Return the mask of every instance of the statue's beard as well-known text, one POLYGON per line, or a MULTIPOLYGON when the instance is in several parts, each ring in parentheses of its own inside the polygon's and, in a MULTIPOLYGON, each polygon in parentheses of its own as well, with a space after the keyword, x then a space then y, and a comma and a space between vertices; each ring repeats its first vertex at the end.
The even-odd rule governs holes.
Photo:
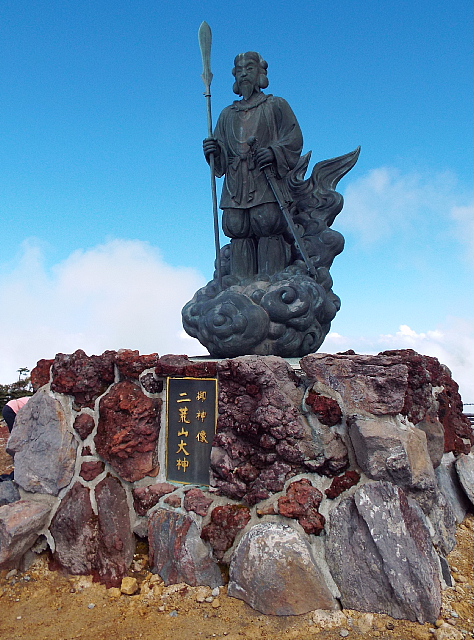
POLYGON ((253 93, 256 88, 256 86, 249 82, 243 82, 239 84, 239 89, 240 93, 243 97, 247 101, 253 93))

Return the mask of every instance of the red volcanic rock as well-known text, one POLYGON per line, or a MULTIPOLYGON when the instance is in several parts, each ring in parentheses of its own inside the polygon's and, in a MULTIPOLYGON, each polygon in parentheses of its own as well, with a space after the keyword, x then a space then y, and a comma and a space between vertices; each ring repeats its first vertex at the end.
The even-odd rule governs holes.
POLYGON ((287 495, 279 498, 278 505, 280 515, 291 518, 297 519, 307 534, 313 534, 317 535, 324 529, 325 519, 318 511, 319 506, 323 497, 322 493, 315 487, 313 487, 310 481, 305 479, 291 483, 287 491, 287 495))
POLYGON ((206 496, 202 490, 196 487, 186 492, 184 500, 184 508, 188 511, 193 511, 199 515, 206 516, 209 508, 213 501, 212 499, 206 496))
POLYGON ((84 351, 78 350, 72 354, 57 354, 52 367, 52 378, 51 389, 56 392, 74 396, 76 406, 93 408, 95 399, 104 393, 108 387, 114 380, 114 371, 115 351, 106 351, 100 356, 87 356, 84 351))
MULTIPOLYGON (((218 432, 214 442, 211 464, 213 475, 212 484, 218 488, 220 493, 235 499, 242 499, 247 505, 253 505, 282 490, 285 482, 288 478, 301 473, 319 469, 326 464, 323 440, 317 441, 308 422, 302 415, 300 409, 304 391, 299 379, 289 365, 281 358, 274 356, 245 356, 217 362, 219 385, 219 403, 218 432)), ((339 464, 336 473, 341 471, 339 464)), ((328 473, 334 471, 328 468, 328 473)))
POLYGON ((306 405, 309 406, 316 415, 321 423, 328 426, 333 426, 341 422, 342 418, 342 412, 337 402, 333 399, 319 394, 311 390, 310 390, 306 399, 306 405))
POLYGON ((217 373, 217 363, 214 361, 199 361, 190 363, 185 369, 185 375, 190 377, 207 378, 211 378, 216 377, 217 373))
POLYGON ((174 508, 178 508, 181 507, 181 497, 177 494, 171 494, 171 495, 164 499, 164 502, 174 508))
POLYGON ((124 349, 117 352, 115 360, 121 379, 135 379, 137 380, 142 372, 147 369, 156 367, 159 361, 159 356, 155 353, 148 355, 140 355, 138 350, 132 350, 124 349))
POLYGON ((163 385, 163 380, 157 380, 152 372, 148 372, 150 373, 145 374, 140 377, 140 382, 143 387, 148 393, 157 394, 162 392, 164 384, 163 385))
POLYGON ((95 426, 95 422, 93 417, 87 413, 80 413, 76 418, 74 422, 74 428, 81 438, 84 441, 92 432, 95 426))
POLYGON ((46 360, 41 358, 31 372, 31 383, 35 392, 41 387, 49 383, 50 379, 50 375, 51 367, 55 359, 46 360))
POLYGON ((91 448, 88 446, 86 447, 84 447, 82 451, 82 456, 89 456, 93 455, 92 452, 91 448))
POLYGON ((187 355, 166 354, 160 358, 155 370, 157 377, 178 376, 184 376, 186 373, 186 368, 192 364, 187 355))
POLYGON ((88 461, 82 463, 81 467, 80 476, 86 481, 91 481, 99 475, 104 471, 105 466, 103 462, 98 460, 99 461, 88 461))
POLYGON ((134 506, 138 515, 145 516, 148 510, 157 504, 162 497, 167 494, 172 492, 177 488, 173 485, 168 483, 159 483, 151 485, 145 487, 135 488, 132 492, 134 500, 134 506))
POLYGON ((213 548, 215 557, 221 561, 225 553, 232 545, 238 532, 242 530, 247 525, 250 520, 250 510, 246 507, 239 505, 226 505, 217 507, 212 511, 211 518, 211 522, 203 528, 201 538, 209 542, 213 548))
POLYGON ((355 471, 348 471, 341 476, 335 477, 332 482, 330 487, 325 491, 326 496, 330 499, 334 499, 342 493, 359 482, 360 478, 360 474, 355 471))
POLYGON ((129 381, 123 381, 114 385, 107 395, 100 399, 98 429, 95 438, 96 450, 99 455, 112 465, 119 475, 124 479, 130 482, 136 481, 154 472, 157 464, 156 445, 160 429, 160 414, 161 400, 148 398, 138 386, 129 381))

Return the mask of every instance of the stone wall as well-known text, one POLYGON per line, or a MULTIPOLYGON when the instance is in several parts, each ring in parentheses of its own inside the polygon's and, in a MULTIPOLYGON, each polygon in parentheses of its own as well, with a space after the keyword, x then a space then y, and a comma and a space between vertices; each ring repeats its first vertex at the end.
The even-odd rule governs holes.
POLYGON ((454 547, 456 522, 462 521, 474 498, 474 436, 451 373, 435 359, 408 350, 385 352, 375 356, 353 354, 313 354, 302 358, 296 371, 281 357, 246 356, 220 361, 191 361, 185 356, 157 356, 125 350, 90 357, 81 351, 40 362, 31 374, 37 392, 20 412, 7 447, 15 459, 15 483, 1 483, 0 505, 0 568, 24 566, 34 551, 49 547, 54 564, 72 574, 91 574, 109 586, 118 585, 132 562, 137 537, 149 538, 150 566, 168 584, 180 582, 215 587, 223 584, 224 567, 229 566, 229 592, 265 614, 294 615, 317 609, 349 608, 423 622, 438 619, 442 587, 451 583, 446 556, 454 547), (201 487, 167 482, 165 459, 166 377, 217 377, 219 381, 218 425, 211 456, 211 487, 201 487))

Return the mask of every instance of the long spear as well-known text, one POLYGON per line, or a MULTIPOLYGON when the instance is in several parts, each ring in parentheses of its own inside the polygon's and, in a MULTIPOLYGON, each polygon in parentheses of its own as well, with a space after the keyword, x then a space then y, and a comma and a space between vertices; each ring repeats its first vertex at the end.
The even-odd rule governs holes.
MULTIPOLYGON (((203 95, 206 97, 207 109, 208 137, 212 137, 213 133, 212 123, 211 96, 210 88, 213 76, 211 69, 211 56, 212 34, 211 29, 207 22, 203 21, 200 26, 198 35, 203 64, 203 71, 202 78, 206 89, 203 95)), ((211 181, 211 187, 213 206, 214 232, 216 255, 216 274, 219 288, 221 288, 220 240, 219 237, 219 226, 217 201, 216 182, 214 170, 215 159, 214 154, 210 154, 209 158, 211 181)))

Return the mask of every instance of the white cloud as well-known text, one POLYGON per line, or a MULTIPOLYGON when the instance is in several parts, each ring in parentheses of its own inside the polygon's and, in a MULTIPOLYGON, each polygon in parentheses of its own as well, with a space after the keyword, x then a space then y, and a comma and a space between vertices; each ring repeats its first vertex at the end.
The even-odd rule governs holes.
POLYGON ((181 308, 205 282, 201 274, 192 269, 172 267, 164 262, 158 250, 145 242, 129 240, 112 240, 86 251, 77 251, 48 271, 45 267, 42 250, 34 243, 25 242, 20 260, 14 267, 0 275, 0 292, 2 303, 0 318, 0 381, 4 383, 14 381, 17 368, 24 366, 32 368, 40 358, 53 358, 57 352, 71 353, 80 347, 90 355, 102 353, 105 349, 136 348, 142 353, 186 353, 193 355, 206 353, 205 349, 195 340, 183 333, 181 322, 181 308))
POLYGON ((421 219, 425 216, 431 223, 443 221, 453 238, 472 247, 473 205, 466 205, 466 193, 452 173, 426 174, 419 172, 404 172, 392 167, 380 167, 372 170, 357 180, 349 184, 344 193, 346 215, 342 216, 338 224, 341 230, 353 231, 364 244, 371 244, 385 239, 393 235, 417 230, 421 219))
POLYGON ((453 237, 465 247, 468 259, 472 261, 472 256, 474 236, 474 231, 473 227, 474 219, 474 207, 472 204, 468 206, 453 206, 450 211, 451 218, 454 222, 451 233, 453 237))
POLYGON ((474 333, 472 324, 463 319, 451 317, 447 319, 444 326, 418 333, 407 325, 400 325, 399 330, 391 334, 361 337, 351 336, 345 336, 329 333, 320 351, 344 351, 352 348, 356 353, 376 353, 387 350, 410 348, 422 354, 435 357, 451 370, 453 378, 459 385, 461 396, 466 403, 474 402, 474 333))

